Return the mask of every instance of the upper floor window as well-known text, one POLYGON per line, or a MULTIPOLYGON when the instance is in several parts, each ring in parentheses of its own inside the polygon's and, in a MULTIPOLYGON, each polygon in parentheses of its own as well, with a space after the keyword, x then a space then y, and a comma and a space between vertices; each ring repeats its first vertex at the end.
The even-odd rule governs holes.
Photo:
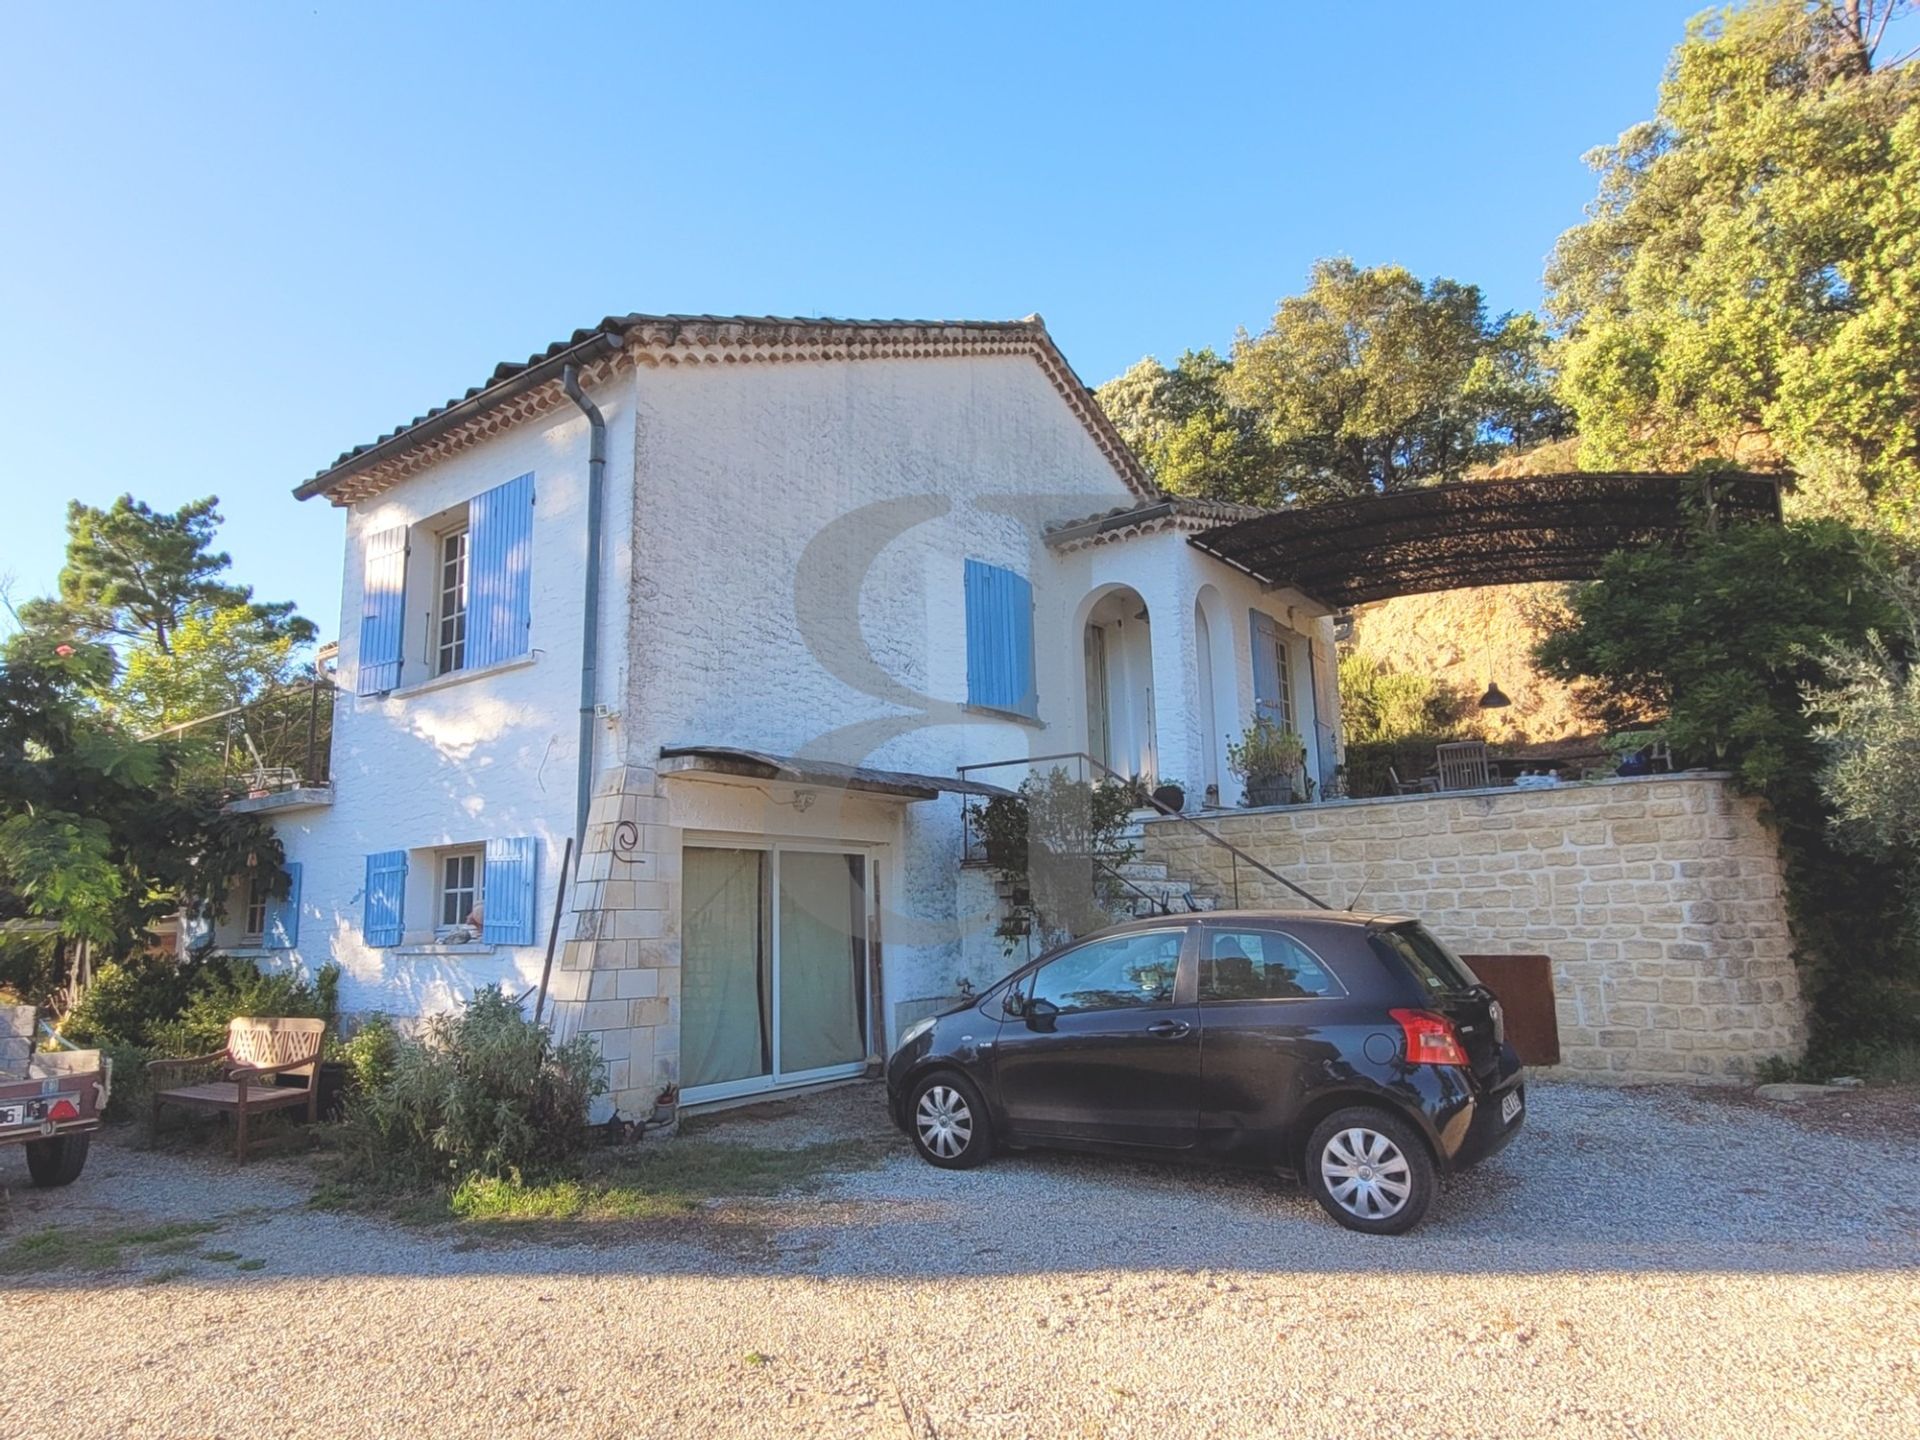
POLYGON ((469 566, 469 527, 464 521, 441 535, 438 547, 439 565, 435 616, 436 646, 434 674, 444 674, 463 669, 466 663, 469 566))
POLYGON ((356 690, 360 695, 379 695, 434 676, 489 667, 530 653, 534 477, 528 473, 474 496, 471 500, 437 516, 365 534, 365 565, 356 690), (410 653, 408 636, 423 649, 410 653))
POLYGON ((1033 601, 1030 581, 1013 571, 969 558, 965 563, 965 610, 967 645, 967 703, 1037 718, 1033 638, 1033 601))

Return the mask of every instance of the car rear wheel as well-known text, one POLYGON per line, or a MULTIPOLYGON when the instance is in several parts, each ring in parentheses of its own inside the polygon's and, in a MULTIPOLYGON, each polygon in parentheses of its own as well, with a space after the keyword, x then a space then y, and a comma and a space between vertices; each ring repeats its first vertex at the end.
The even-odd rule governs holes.
POLYGON ((1306 1150, 1304 1176, 1308 1187, 1330 1216, 1349 1229, 1372 1234, 1401 1234, 1411 1229, 1423 1219, 1437 1187, 1437 1173, 1425 1145, 1411 1125, 1381 1109, 1355 1106, 1331 1114, 1314 1129, 1306 1150))
POLYGON ((949 1073, 938 1073, 921 1080, 911 1092, 908 1110, 911 1136, 920 1155, 930 1163, 944 1168, 967 1169, 984 1162, 992 1153, 991 1123, 978 1090, 965 1078, 949 1073))
POLYGON ((90 1134, 81 1133, 58 1136, 27 1142, 24 1148, 31 1182, 36 1188, 55 1188, 72 1183, 82 1173, 90 1148, 90 1134))

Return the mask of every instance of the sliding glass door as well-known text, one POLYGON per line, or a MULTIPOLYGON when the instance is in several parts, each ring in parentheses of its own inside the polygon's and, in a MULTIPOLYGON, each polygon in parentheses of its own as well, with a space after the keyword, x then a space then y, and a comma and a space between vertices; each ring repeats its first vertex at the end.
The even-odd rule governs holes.
POLYGON ((770 844, 763 847, 688 846, 683 863, 681 1075, 688 1104, 855 1074, 865 1066, 869 995, 870 880, 865 853, 808 846, 770 844))

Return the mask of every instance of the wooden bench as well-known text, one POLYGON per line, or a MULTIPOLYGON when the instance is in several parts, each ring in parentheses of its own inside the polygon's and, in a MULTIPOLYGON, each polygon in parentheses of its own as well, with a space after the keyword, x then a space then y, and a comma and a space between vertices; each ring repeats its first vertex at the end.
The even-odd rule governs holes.
POLYGON ((155 1087, 150 1125, 157 1135, 162 1107, 169 1105, 234 1115, 235 1119, 235 1156, 243 1163, 248 1158, 250 1116, 304 1104, 309 1121, 317 1119, 319 1066, 327 1024, 319 1019, 255 1017, 236 1017, 230 1022, 226 1048, 203 1056, 152 1061, 147 1068, 155 1087), (160 1088, 166 1075, 195 1069, 209 1070, 220 1078, 169 1088, 160 1088), (280 1075, 304 1077, 305 1086, 282 1086, 275 1083, 280 1075))

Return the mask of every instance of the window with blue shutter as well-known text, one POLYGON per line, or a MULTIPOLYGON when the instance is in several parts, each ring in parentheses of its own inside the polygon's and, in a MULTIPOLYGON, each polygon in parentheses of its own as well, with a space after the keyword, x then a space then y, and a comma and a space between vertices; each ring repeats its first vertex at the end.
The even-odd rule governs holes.
POLYGON ((537 879, 537 840, 531 836, 488 840, 485 855, 482 940, 488 943, 515 945, 534 944, 537 879))
POLYGON ((1013 571, 970 559, 965 562, 965 601, 967 645, 967 691, 969 704, 1030 716, 1038 715, 1034 667, 1032 587, 1027 579, 1013 571))
POLYGON ((269 898, 263 930, 263 942, 266 949, 293 949, 297 946, 303 865, 299 862, 287 862, 285 866, 289 879, 288 894, 279 898, 269 898))
POLYGON ((362 696, 382 694, 397 687, 400 681, 408 528, 400 526, 369 534, 366 543, 363 601, 358 654, 357 693, 362 696))
POLYGON ((404 903, 408 864, 405 849, 367 855, 363 910, 363 931, 367 945, 378 947, 396 946, 402 940, 404 903))
POLYGON ((531 472, 475 497, 469 505, 469 546, 465 665, 471 669, 499 663, 528 653, 530 646, 530 592, 534 489, 531 472))

